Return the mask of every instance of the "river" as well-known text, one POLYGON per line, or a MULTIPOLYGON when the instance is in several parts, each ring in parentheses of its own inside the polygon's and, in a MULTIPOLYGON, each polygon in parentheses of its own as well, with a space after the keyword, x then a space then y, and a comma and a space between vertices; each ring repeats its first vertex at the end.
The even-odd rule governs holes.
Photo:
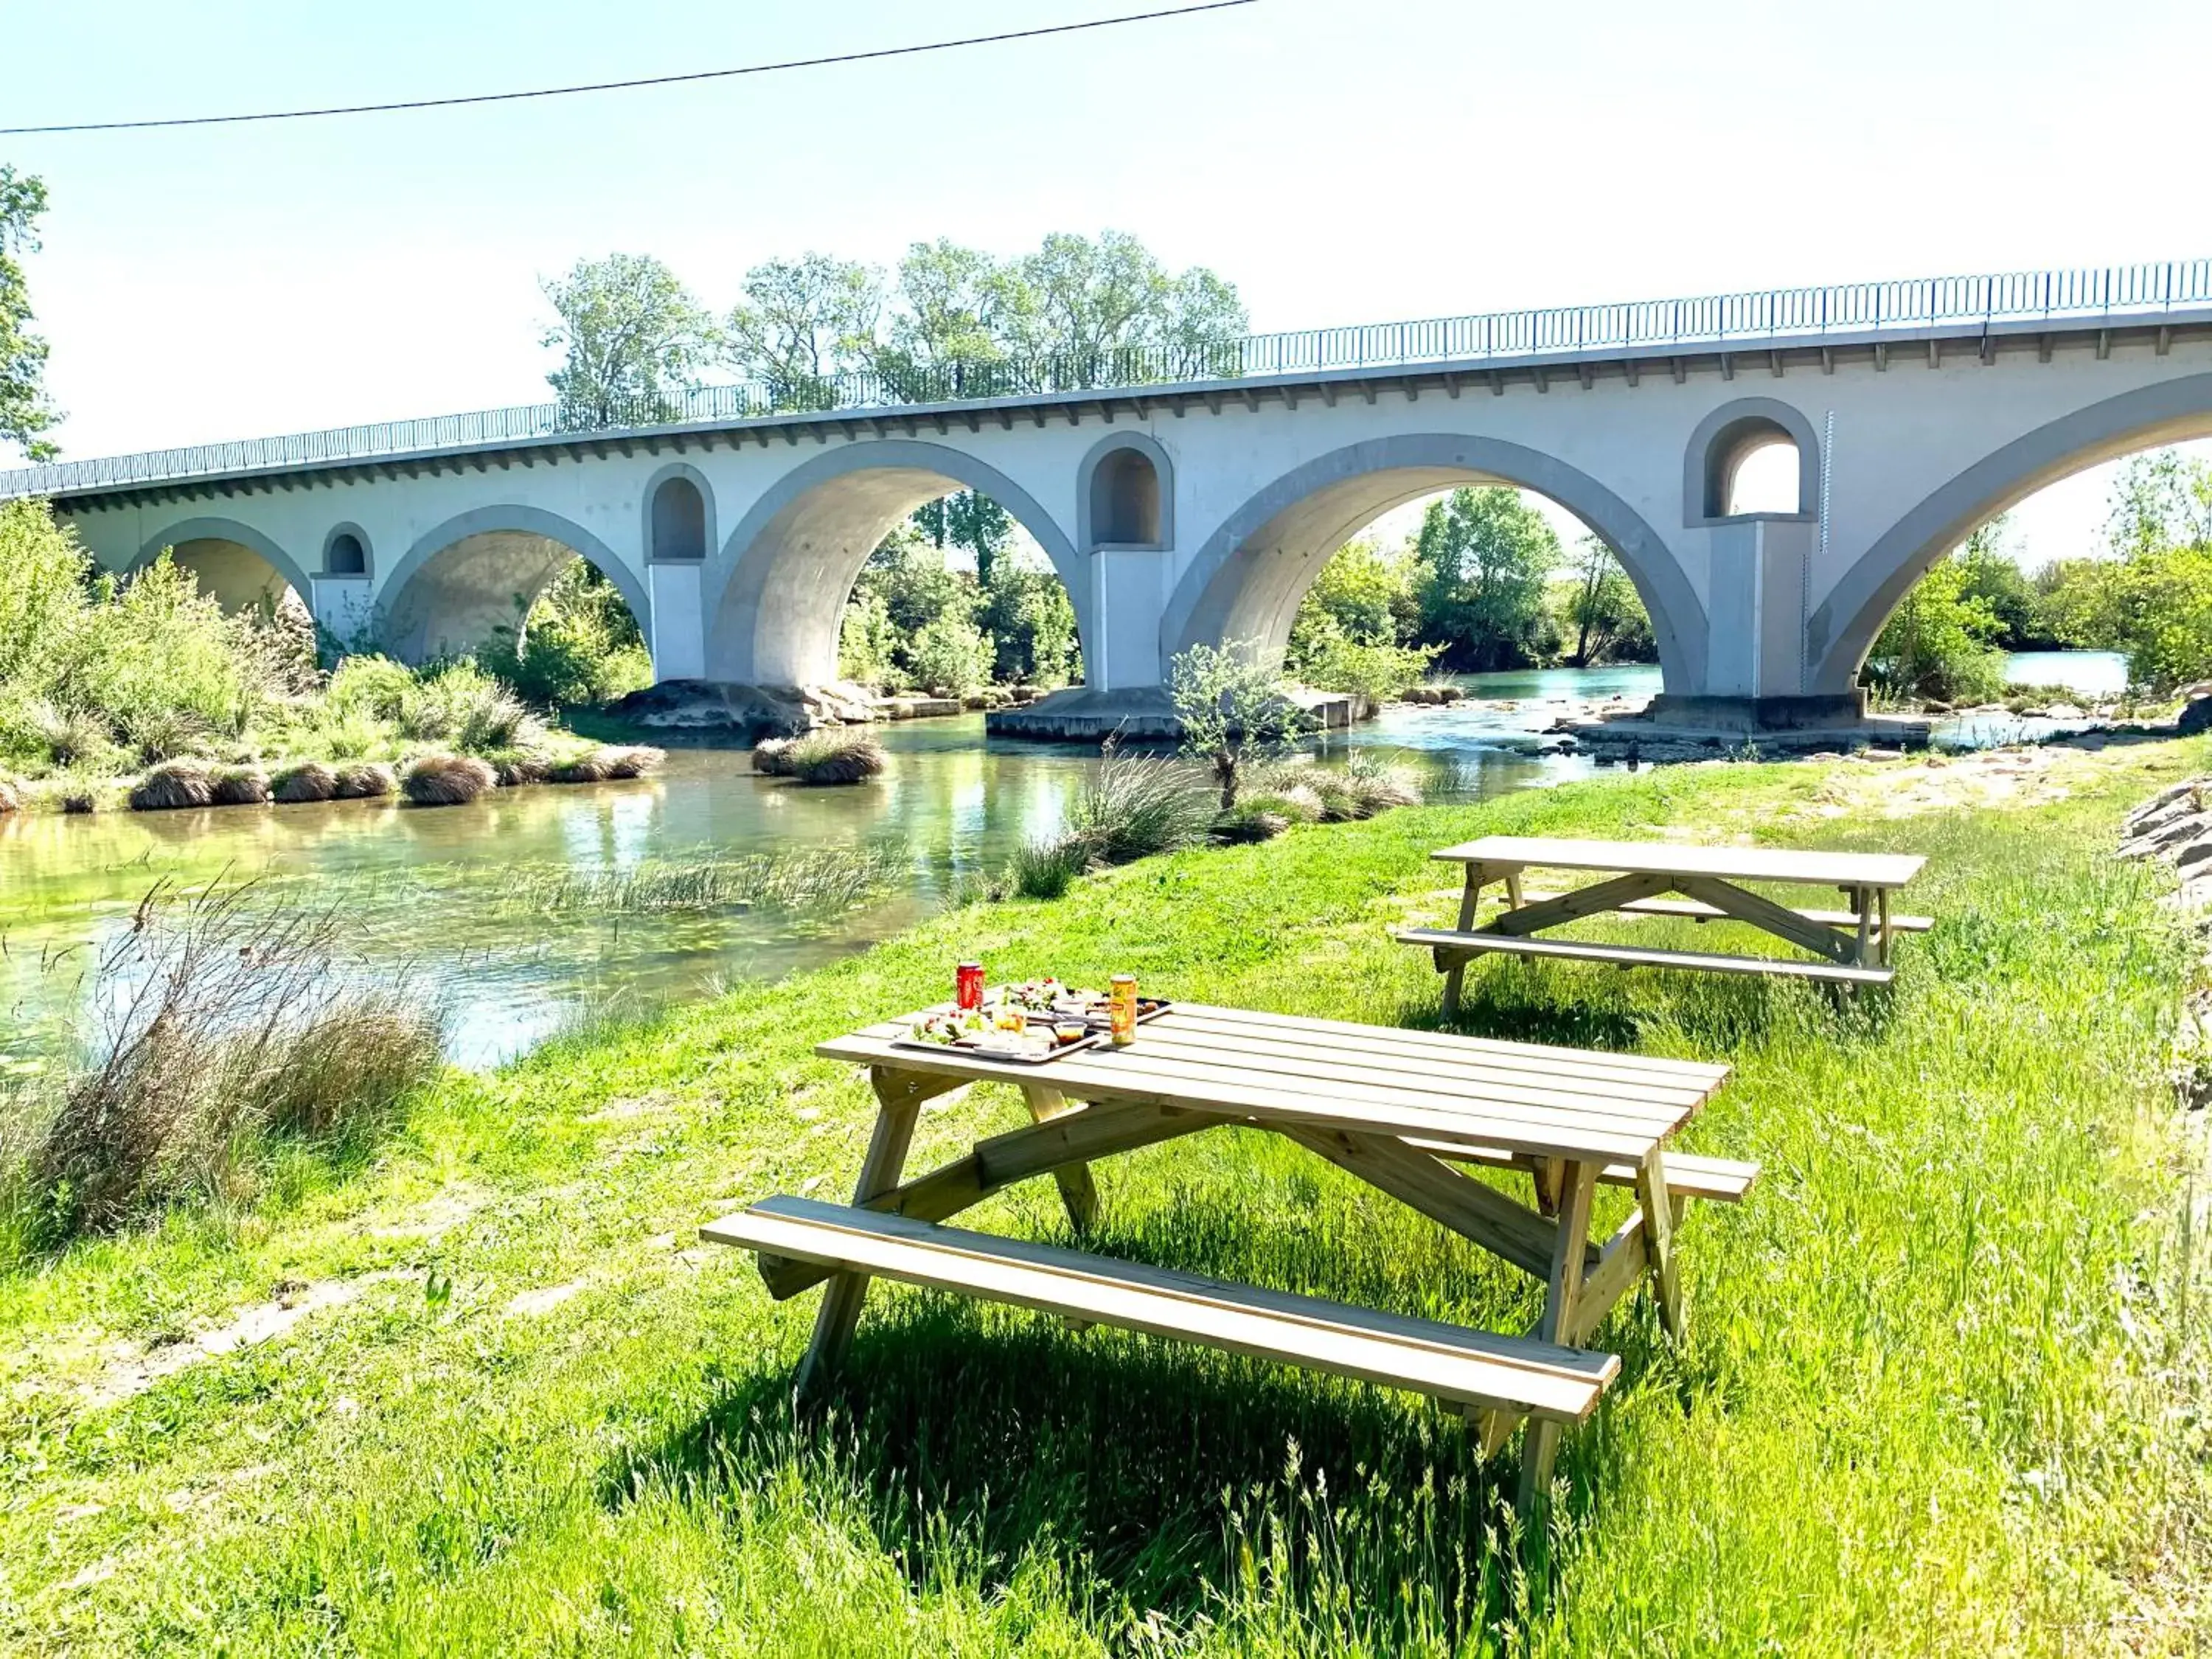
MULTIPOLYGON (((651 1006, 732 979, 781 975, 866 945, 927 915, 963 878, 996 872, 1015 845, 1055 826, 1068 790, 1094 761, 1063 747, 989 739, 978 715, 884 727, 890 766, 879 781, 848 788, 809 789, 753 775, 742 751, 676 750, 660 775, 633 783, 504 790, 471 807, 425 811, 370 802, 85 817, 20 814, 0 819, 0 1075, 47 1065, 83 1024, 90 959, 156 882, 260 881, 267 892, 343 908, 349 937, 374 967, 411 972, 443 991, 453 1012, 453 1057, 464 1065, 486 1065, 529 1047, 584 1007, 651 1006), (530 897, 570 875, 618 874, 654 862, 826 846, 888 848, 902 872, 881 898, 825 922, 753 911, 613 915, 537 910, 530 897)), ((1534 737, 1567 703, 1656 691, 1656 666, 1468 676, 1472 695, 1516 708, 1395 708, 1329 744, 1396 750, 1424 772, 1432 799, 1470 801, 1588 774, 1587 758, 1534 753, 1534 737)), ((2115 670, 2095 653, 2043 653, 2017 662, 2016 680, 2094 688, 2115 670)))

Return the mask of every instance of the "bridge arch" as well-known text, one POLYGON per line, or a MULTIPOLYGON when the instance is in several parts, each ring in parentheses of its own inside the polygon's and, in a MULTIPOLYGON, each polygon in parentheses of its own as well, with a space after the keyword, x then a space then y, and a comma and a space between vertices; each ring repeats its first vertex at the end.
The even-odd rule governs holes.
POLYGON ((1907 511, 1858 558, 1806 623, 1806 647, 1810 691, 1848 693, 1883 625, 1916 581, 1979 525, 2063 477, 2141 449, 2212 435, 2212 373, 2172 379, 2095 403, 2033 430, 1981 459, 1907 511))
POLYGON ((288 552, 266 534, 235 520, 198 516, 171 524, 143 544, 129 568, 133 573, 153 562, 165 549, 173 550, 176 563, 193 572, 202 591, 216 598, 228 611, 245 609, 266 598, 272 603, 282 599, 283 587, 289 586, 304 604, 311 604, 313 592, 308 574, 288 552))
POLYGON ((571 555, 585 558, 613 582, 649 643, 652 637, 649 597, 639 574, 590 531, 556 514, 521 504, 501 502, 458 514, 420 537, 394 565, 379 592, 379 630, 386 647, 404 660, 418 662, 451 652, 471 650, 501 628, 518 628, 538 595, 571 555))
POLYGON ((1195 643, 1252 639, 1278 656, 1286 644, 1299 602, 1335 549, 1373 518, 1409 501, 1465 484, 1509 484, 1540 493, 1579 516, 1617 556, 1649 610, 1667 684, 1696 684, 1706 653, 1706 614, 1665 541, 1632 507, 1588 474, 1542 453, 1499 440, 1453 434, 1407 434, 1362 441, 1319 457, 1277 478, 1237 509, 1208 538, 1176 586, 1161 626, 1162 663, 1195 643))
POLYGON ((989 465, 952 447, 913 440, 885 439, 852 442, 815 457, 787 474, 751 507, 725 543, 707 585, 707 672, 710 679, 781 686, 821 684, 836 678, 839 629, 846 601, 870 554, 893 528, 919 507, 959 489, 972 489, 990 498, 1036 539, 1068 591, 1087 662, 1091 645, 1091 603, 1084 564, 1065 531, 1026 490, 989 465))
POLYGON ((1794 449, 1798 460, 1795 512, 1758 514, 1764 517, 1815 519, 1819 511, 1822 458, 1819 438, 1809 419, 1796 407, 1776 398, 1756 397, 1735 399, 1711 411, 1694 430, 1684 458, 1685 527, 1707 526, 1751 515, 1732 510, 1737 474, 1752 453, 1771 444, 1786 444, 1794 449))

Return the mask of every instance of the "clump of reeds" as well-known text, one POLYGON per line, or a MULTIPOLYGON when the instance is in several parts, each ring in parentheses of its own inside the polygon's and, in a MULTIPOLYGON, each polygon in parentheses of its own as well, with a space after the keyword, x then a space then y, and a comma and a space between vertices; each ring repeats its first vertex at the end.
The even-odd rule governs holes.
POLYGON ((556 784, 570 785, 595 783, 605 781, 611 775, 604 757, 605 750, 594 750, 553 763, 547 769, 546 781, 556 784))
POLYGON ((1396 807, 1419 805, 1424 798, 1420 778, 1413 768, 1402 763, 1364 751, 1355 751, 1348 759, 1344 771, 1366 817, 1396 807))
POLYGON ((148 771, 129 793, 129 804, 134 811, 178 810, 208 806, 215 799, 216 774, 207 763, 196 760, 180 759, 166 762, 148 771))
POLYGON ((270 799, 270 784, 267 775, 258 766, 235 766, 221 769, 215 776, 212 791, 214 804, 231 805, 266 804, 270 799))
POLYGON ((769 738, 760 740, 752 751, 751 767, 755 774, 769 776, 787 776, 791 775, 789 757, 796 740, 792 738, 769 738))
POLYGON ((1206 840, 1216 811, 1210 793, 1190 765, 1170 757, 1128 753, 1109 742, 1098 767, 1075 792, 1068 807, 1065 834, 1083 845, 1092 860, 1115 865, 1194 845, 1206 840))
POLYGON ((441 806, 470 804, 496 786, 496 776, 491 765, 473 757, 437 754, 421 757, 409 766, 400 785, 408 800, 417 806, 441 806))
POLYGON ((544 757, 531 751, 516 751, 492 759, 497 785, 502 788, 545 782, 552 767, 544 757))
POLYGON ((301 804, 329 801, 338 794, 338 774, 321 762, 307 761, 285 765, 271 775, 270 797, 278 804, 301 804))
POLYGON ((646 860, 626 871, 587 873, 562 869, 549 877, 520 874, 506 897, 511 907, 544 913, 614 915, 765 910, 797 915, 841 911, 872 896, 908 867, 912 855, 896 847, 799 847, 743 856, 646 860))
POLYGON ((665 750, 648 745, 629 745, 611 748, 601 751, 605 757, 610 778, 620 780, 644 777, 659 769, 666 759, 665 750))
POLYGON ((58 798, 62 812, 70 815, 90 815, 100 810, 97 792, 91 786, 72 784, 65 788, 58 798))
POLYGON ((1211 828, 1215 839, 1231 844, 1252 843, 1269 840, 1286 831, 1292 820, 1283 814, 1268 809, 1260 799, 1241 798, 1236 806, 1218 815, 1211 828))
POLYGON ((832 729, 812 732, 794 741, 785 756, 789 775, 804 786, 854 785, 882 774, 888 762, 880 743, 863 731, 832 729))
POLYGON ((17 1241, 47 1248, 83 1233, 111 1231, 179 1199, 235 1197, 256 1147, 272 1135, 344 1138, 387 1124, 409 1091, 436 1073, 444 1028, 441 1014, 401 988, 366 988, 338 971, 343 922, 335 909, 317 913, 249 903, 250 886, 175 894, 163 884, 143 899, 131 927, 95 963, 90 1006, 100 1012, 82 1067, 40 1095, 18 1096, 6 1121, 0 1189, 17 1241))
POLYGON ((1008 889, 1024 897, 1042 901, 1061 897, 1091 863, 1091 851, 1080 838, 1070 835, 1032 840, 1018 847, 1008 862, 1004 879, 1008 889))
POLYGON ((334 774, 337 798, 343 799, 385 798, 392 794, 396 787, 395 775, 391 767, 382 763, 356 762, 337 768, 334 774))

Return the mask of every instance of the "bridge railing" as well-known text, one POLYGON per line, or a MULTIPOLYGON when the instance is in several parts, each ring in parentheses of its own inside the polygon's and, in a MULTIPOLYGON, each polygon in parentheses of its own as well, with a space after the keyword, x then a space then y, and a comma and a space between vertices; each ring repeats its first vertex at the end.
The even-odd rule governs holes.
POLYGON ((588 404, 552 402, 38 466, 0 473, 0 499, 455 449, 569 434, 727 422, 781 414, 854 410, 1339 369, 1723 343, 1731 340, 1803 339, 1884 329, 2142 316, 2212 304, 2212 259, 2160 264, 1758 291, 1697 298, 1487 313, 1014 359, 921 365, 890 359, 863 370, 803 380, 720 385, 588 404))

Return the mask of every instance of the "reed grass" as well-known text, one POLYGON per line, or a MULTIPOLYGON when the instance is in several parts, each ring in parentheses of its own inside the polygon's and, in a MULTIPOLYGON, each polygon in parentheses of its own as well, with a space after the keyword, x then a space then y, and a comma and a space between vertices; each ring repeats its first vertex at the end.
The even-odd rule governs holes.
POLYGON ((592 873, 575 872, 565 866, 546 874, 517 876, 503 896, 503 903, 514 909, 551 915, 634 915, 764 910, 796 915, 844 911, 876 896, 910 866, 911 855, 902 849, 882 846, 787 848, 756 854, 647 860, 623 871, 592 873))

